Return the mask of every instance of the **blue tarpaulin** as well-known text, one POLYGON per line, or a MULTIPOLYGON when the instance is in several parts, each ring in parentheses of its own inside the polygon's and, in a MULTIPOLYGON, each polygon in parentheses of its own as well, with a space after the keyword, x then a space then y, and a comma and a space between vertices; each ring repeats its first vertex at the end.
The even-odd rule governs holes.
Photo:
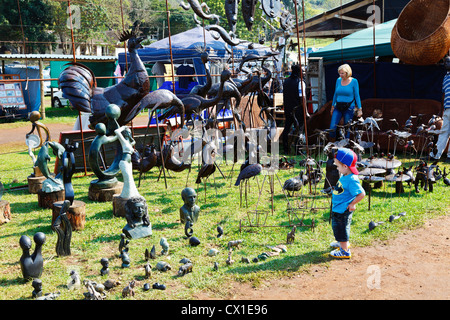
MULTIPOLYGON (((27 106, 27 110, 19 110, 18 113, 23 116, 27 117, 29 112, 35 111, 39 111, 41 103, 41 99, 40 90, 41 81, 30 81, 28 82, 22 82, 23 94, 25 103, 27 106)), ((20 79, 39 79, 39 68, 34 66, 28 66, 28 69, 24 66, 5 66, 5 74, 18 74, 20 77, 20 79)))

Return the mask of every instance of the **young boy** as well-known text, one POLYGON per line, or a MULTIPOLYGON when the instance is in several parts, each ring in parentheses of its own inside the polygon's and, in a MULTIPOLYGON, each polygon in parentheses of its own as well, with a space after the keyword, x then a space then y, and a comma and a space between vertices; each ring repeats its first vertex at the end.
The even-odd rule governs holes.
POLYGON ((351 253, 349 249, 349 239, 350 227, 353 213, 356 209, 356 204, 364 198, 365 192, 360 183, 358 176, 358 172, 356 168, 357 156, 352 150, 345 148, 340 148, 337 152, 334 161, 341 176, 337 184, 334 188, 332 196, 332 228, 336 242, 332 242, 331 246, 338 248, 329 253, 333 257, 347 259, 351 258, 351 253))

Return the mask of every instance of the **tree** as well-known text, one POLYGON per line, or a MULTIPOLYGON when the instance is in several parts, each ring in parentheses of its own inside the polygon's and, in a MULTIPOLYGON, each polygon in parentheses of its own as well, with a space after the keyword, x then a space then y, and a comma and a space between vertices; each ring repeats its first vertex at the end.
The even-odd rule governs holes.
POLYGON ((13 44, 16 47, 23 47, 23 41, 25 38, 25 53, 44 53, 49 47, 56 48, 55 35, 48 31, 49 26, 53 26, 53 18, 51 7, 48 0, 2 0, 0 3, 0 42, 13 44))

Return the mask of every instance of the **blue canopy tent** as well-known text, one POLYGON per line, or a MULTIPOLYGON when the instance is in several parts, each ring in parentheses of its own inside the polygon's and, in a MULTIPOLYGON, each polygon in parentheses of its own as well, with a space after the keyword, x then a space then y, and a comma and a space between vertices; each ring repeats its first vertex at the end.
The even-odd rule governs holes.
MULTIPOLYGON (((224 41, 220 38, 216 40, 210 31, 206 30, 199 26, 187 31, 171 36, 170 41, 172 49, 172 56, 174 63, 182 63, 187 60, 192 61, 195 69, 196 74, 205 74, 205 70, 200 58, 201 54, 205 49, 211 60, 226 59, 231 58, 231 47, 224 41)), ((158 62, 171 63, 169 43, 169 38, 164 38, 136 51, 144 64, 158 62)), ((232 47, 233 57, 237 62, 246 54, 258 54, 263 56, 273 51, 268 47, 258 44, 253 44, 253 49, 247 49, 250 42, 242 40, 238 46, 232 47)), ((119 53, 118 61, 123 73, 125 67, 125 53, 119 53)), ((204 84, 206 81, 206 77, 198 77, 199 84, 204 84)), ((127 61, 131 60, 128 55, 127 61)))

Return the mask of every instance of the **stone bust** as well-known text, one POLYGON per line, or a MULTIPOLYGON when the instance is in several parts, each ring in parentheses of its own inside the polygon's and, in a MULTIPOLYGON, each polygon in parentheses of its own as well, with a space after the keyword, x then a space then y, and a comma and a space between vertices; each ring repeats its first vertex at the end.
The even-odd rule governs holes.
POLYGON ((128 226, 132 228, 142 224, 147 226, 151 224, 150 223, 148 214, 147 209, 147 205, 145 199, 142 197, 132 197, 127 200, 125 207, 126 211, 126 218, 128 226))
POLYGON ((193 223, 197 222, 200 211, 200 207, 199 206, 195 204, 197 197, 196 191, 192 188, 188 187, 182 190, 181 195, 184 202, 184 204, 180 209, 180 219, 181 223, 185 224, 187 221, 191 221, 193 223))

